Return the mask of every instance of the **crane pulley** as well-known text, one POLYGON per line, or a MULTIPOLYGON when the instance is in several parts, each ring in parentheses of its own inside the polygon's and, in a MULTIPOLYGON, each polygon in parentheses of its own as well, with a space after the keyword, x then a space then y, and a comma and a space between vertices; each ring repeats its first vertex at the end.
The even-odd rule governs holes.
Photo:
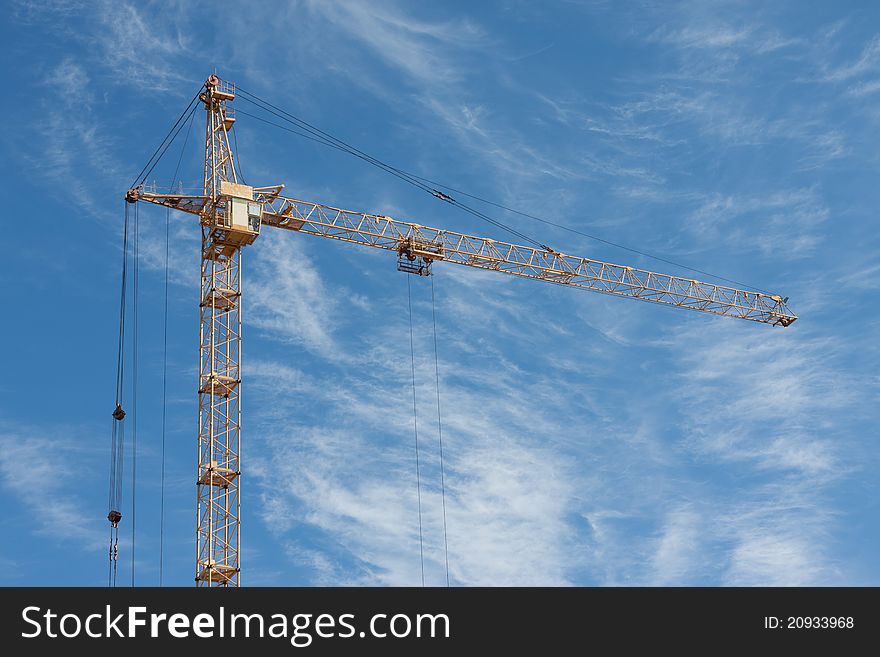
MULTIPOLYGON (((282 195, 284 185, 250 187, 239 180, 229 134, 235 120, 229 104, 237 97, 235 85, 212 74, 196 96, 207 112, 202 194, 163 193, 140 176, 124 196, 129 203, 148 202, 198 216, 202 235, 200 307, 199 440, 196 482, 198 493, 196 583, 208 586, 238 586, 240 582, 240 493, 241 409, 239 403, 241 383, 241 249, 255 241, 264 227, 278 228, 396 252, 398 269, 410 274, 429 276, 436 261, 481 269, 675 307, 785 327, 798 320, 782 296, 735 288, 562 253, 533 240, 535 246, 525 246, 394 219, 383 215, 352 211, 282 195)), ((420 185, 439 199, 461 207, 449 194, 420 185)), ((372 163, 379 162, 361 152, 348 150, 372 163)), ((402 171, 381 164, 388 171, 401 178, 402 171)))

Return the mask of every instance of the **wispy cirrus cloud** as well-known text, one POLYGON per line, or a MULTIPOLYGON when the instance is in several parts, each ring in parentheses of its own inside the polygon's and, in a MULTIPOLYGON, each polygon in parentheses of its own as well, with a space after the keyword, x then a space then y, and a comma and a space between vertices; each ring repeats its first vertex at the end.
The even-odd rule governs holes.
POLYGON ((845 63, 834 65, 827 63, 823 63, 823 80, 830 82, 836 82, 849 81, 869 73, 877 73, 880 69, 880 34, 871 39, 862 49, 858 57, 845 63))
POLYGON ((466 19, 454 19, 431 21, 419 19, 408 13, 398 4, 386 2, 365 4, 348 2, 316 2, 309 2, 309 10, 322 16, 389 66, 400 71, 421 87, 442 86, 462 80, 464 71, 460 63, 455 63, 452 54, 456 48, 471 49, 484 44, 488 36, 478 25, 466 19))
POLYGON ((721 230, 725 231, 727 243, 750 247, 768 255, 777 254, 784 251, 788 257, 805 257, 810 255, 821 241, 821 228, 823 223, 829 219, 830 212, 819 194, 814 189, 797 189, 774 192, 766 195, 744 196, 713 194, 704 199, 691 213, 687 224, 688 228, 700 234, 703 240, 717 240, 721 230))
POLYGON ((750 495, 746 501, 731 504, 727 512, 719 517, 715 530, 729 540, 732 548, 724 565, 721 583, 727 586, 792 586, 825 585, 840 580, 841 574, 838 566, 830 556, 835 523, 839 521, 822 495, 811 489, 810 482, 788 482, 775 486, 769 486, 750 495))
MULTIPOLYGON (((409 355, 397 338, 405 313, 392 326, 368 329, 346 347, 363 355, 325 373, 309 375, 276 362, 258 362, 250 372, 260 402, 272 409, 262 433, 270 456, 256 465, 266 509, 283 509, 288 521, 278 528, 279 539, 308 554, 322 544, 315 536, 333 536, 338 558, 323 562, 317 582, 410 585, 420 582, 414 447, 409 380, 409 355), (271 483, 280 474, 285 484, 278 488, 271 483)), ((564 437, 563 400, 554 397, 551 382, 543 376, 521 389, 522 372, 487 344, 472 353, 469 367, 441 360, 446 496, 451 579, 456 584, 563 584, 572 582, 565 552, 574 542, 566 521, 577 480, 565 458, 540 438, 548 431, 564 437), (474 395, 472 391, 482 388, 491 376, 498 394, 474 395)), ((433 380, 419 379, 422 524, 428 584, 443 584, 444 557, 436 415, 432 416, 436 392, 433 380)), ((417 298, 417 372, 432 368, 430 334, 426 325, 424 301, 417 298)), ((477 304, 489 322, 477 329, 482 332, 504 324, 499 316, 517 309, 498 304, 477 304)), ((452 314, 463 305, 456 297, 473 293, 467 284, 455 290, 441 312, 452 314)), ((469 349, 467 335, 450 335, 449 349, 469 349)))
POLYGON ((829 357, 839 347, 832 338, 793 339, 778 332, 735 332, 732 327, 718 326, 716 330, 702 331, 700 335, 685 333, 676 338, 681 344, 683 370, 681 396, 692 401, 694 410, 689 414, 691 448, 729 460, 750 462, 760 469, 775 468, 795 471, 814 478, 841 475, 843 466, 838 462, 838 449, 821 428, 822 418, 830 412, 857 403, 850 384, 838 374, 829 357), (704 414, 700 410, 704 404, 711 404, 722 387, 735 389, 737 394, 715 405, 712 414, 704 414), (730 359, 730 350, 748 355, 746 359, 730 359), (768 433, 757 428, 774 426, 768 433))
POLYGON ((734 50, 748 51, 761 55, 782 49, 805 44, 802 38, 788 36, 776 28, 764 26, 759 23, 736 24, 717 19, 697 18, 688 18, 680 20, 676 20, 655 30, 646 36, 648 41, 665 44, 680 50, 698 50, 706 57, 707 51, 734 50))
POLYGON ((95 117, 92 107, 95 102, 95 93, 92 82, 83 62, 67 57, 44 75, 42 85, 52 93, 53 103, 46 103, 45 111, 36 121, 43 148, 38 152, 31 148, 24 150, 24 156, 35 170, 42 171, 65 191, 80 209, 99 219, 109 218, 105 205, 94 203, 97 187, 91 179, 91 175, 97 168, 110 178, 120 175, 120 165, 112 153, 116 140, 101 125, 95 117))
MULTIPOLYGON (((339 392, 335 399, 323 397, 321 418, 314 424, 292 421, 290 414, 266 440, 272 463, 264 462, 256 469, 272 509, 286 509, 290 537, 307 548, 315 531, 330 537, 343 555, 333 573, 324 572, 324 582, 393 585, 414 585, 420 582, 416 487, 411 418, 399 413, 408 404, 406 387, 368 389, 344 378, 342 386, 352 385, 356 391, 339 392), (278 475, 286 483, 277 489, 270 482, 278 475), (376 426, 377 417, 400 418, 376 426)), ((521 434, 523 424, 515 418, 524 410, 511 404, 490 404, 491 417, 485 417, 486 401, 463 396, 457 385, 443 388, 448 407, 445 414, 446 501, 451 579, 456 584, 563 584, 571 582, 564 552, 569 541, 564 520, 572 496, 571 483, 559 474, 570 469, 560 457, 521 434)), ((435 434, 423 418, 421 429, 421 498, 427 583, 444 583, 443 532, 435 434)), ((422 400, 431 399, 427 390, 420 388, 422 400)), ((314 398, 306 392, 300 399, 314 398)))
POLYGON ((734 27, 721 23, 699 23, 677 28, 666 26, 657 29, 648 36, 648 40, 671 45, 681 49, 692 48, 703 49, 726 48, 739 45, 749 40, 754 33, 754 27, 734 27))
POLYGON ((101 28, 96 34, 96 42, 101 48, 102 61, 115 78, 117 83, 146 84, 157 93, 173 91, 191 81, 177 63, 186 55, 188 49, 184 32, 179 23, 182 12, 181 8, 165 8, 159 13, 131 2, 102 2, 96 14, 101 28))
POLYGON ((710 488, 705 492, 704 537, 716 545, 723 583, 739 585, 799 585, 832 581, 839 574, 833 561, 828 558, 836 520, 830 497, 833 487, 859 467, 849 456, 854 447, 845 436, 848 429, 832 424, 826 419, 859 405, 858 384, 840 371, 836 362, 845 348, 836 338, 799 333, 736 331, 734 326, 718 322, 698 332, 685 331, 675 337, 681 365, 675 395, 688 402, 682 406, 684 428, 681 446, 700 463, 715 463, 729 470, 735 495, 710 488))
MULTIPOLYGON (((805 320, 784 332, 709 319, 461 268, 437 266, 450 564, 453 584, 819 584, 847 581, 835 541, 845 517, 839 486, 859 467, 846 453, 856 434, 853 390, 876 391, 876 377, 840 375, 870 360, 871 347, 852 338, 857 330, 869 336, 875 260, 855 253, 871 232, 852 221, 850 243, 835 243, 830 217, 845 216, 832 170, 861 167, 853 152, 862 140, 840 109, 874 93, 871 44, 835 51, 844 33, 828 31, 826 59, 809 57, 814 33, 789 34, 790 26, 749 10, 709 17, 680 5, 645 29, 627 19, 617 42, 599 44, 615 67, 603 83, 579 85, 584 71, 561 57, 539 73, 514 68, 500 22, 426 13, 403 3, 323 3, 237 8, 192 30, 188 6, 114 4, 101 16, 81 30, 94 49, 54 61, 39 76, 83 107, 44 123, 53 138, 43 170, 94 209, 96 182, 116 175, 119 133, 94 127, 109 124, 108 88, 136 89, 141 100, 156 101, 155 90, 176 94, 176 78, 217 64, 309 118, 339 110, 356 144, 373 132, 401 166, 432 172, 445 154, 461 152, 463 187, 554 218, 567 208, 606 237, 682 259, 720 273, 738 266, 784 280, 805 320), (221 50, 215 37, 220 20, 239 24, 250 35, 221 50), (167 30, 150 32, 156 14, 168 14, 167 30)), ((262 582, 417 584, 420 580, 408 332, 402 277, 389 281, 394 255, 335 245, 331 261, 320 242, 274 231, 245 253, 245 380, 248 500, 271 538, 246 549, 282 557, 260 565, 262 582)), ((426 287, 415 287, 417 394, 419 404, 424 544, 429 583, 445 584, 431 337, 426 287)), ((431 216, 384 185, 364 184, 326 168, 327 189, 350 191, 405 219, 431 216)), ((172 219, 172 278, 195 290, 198 237, 190 217, 172 219)), ((164 214, 143 215, 141 253, 148 271, 164 267, 164 214)), ((268 181, 290 164, 264 150, 256 167, 268 181)), ((128 98, 109 107, 136 114, 147 106, 128 98)), ((585 243, 584 255, 605 255, 606 246, 585 243)))
POLYGON ((706 519, 703 514, 696 511, 689 505, 685 504, 670 511, 665 517, 653 552, 651 565, 653 584, 662 586, 677 585, 690 581, 706 573, 708 569, 709 556, 706 547, 706 519))
MULTIPOLYGON (((397 2, 379 2, 366 5, 343 2, 316 2, 307 4, 310 33, 334 34, 338 57, 330 72, 345 77, 349 83, 368 91, 398 116, 407 118, 407 130, 417 133, 426 126, 441 139, 451 136, 484 171, 486 166, 503 188, 549 180, 573 181, 586 178, 597 158, 577 159, 563 158, 558 150, 543 147, 541 140, 532 140, 511 126, 505 115, 487 103, 480 78, 489 69, 509 63, 485 27, 468 19, 425 20, 417 17, 410 7, 397 2), (389 72, 405 83, 391 88, 387 82, 389 72)), ((315 62, 316 70, 327 68, 327 63, 323 59, 315 62)), ((609 165, 599 162, 599 169, 609 165)))
MULTIPOLYGON (((584 580, 605 584, 800 584, 833 581, 837 570, 827 554, 831 538, 826 528, 835 520, 821 491, 844 475, 849 467, 825 435, 804 433, 812 418, 852 403, 831 375, 835 365, 819 355, 836 351, 819 341, 802 345, 807 351, 779 348, 785 333, 757 333, 727 320, 675 336, 666 346, 682 380, 666 388, 687 403, 672 402, 671 408, 686 409, 681 436, 672 442, 648 409, 636 406, 628 412, 600 411, 592 400, 592 379, 613 373, 613 354, 634 348, 634 344, 612 343, 610 360, 592 359, 586 377, 579 368, 536 375, 479 336, 511 321, 504 314, 521 312, 525 300, 518 295, 487 305, 477 304, 485 321, 474 325, 462 318, 456 337, 443 351, 479 345, 454 367, 441 360, 450 562, 454 584, 564 584, 584 580), (724 486, 694 480, 686 465, 693 460, 743 479, 734 498, 724 486), (776 556, 788 554, 787 568, 776 556), (571 384, 560 388, 560 375, 571 384)), ((257 467, 269 521, 290 555, 322 555, 314 580, 323 583, 413 584, 420 582, 411 417, 408 354, 394 339, 399 327, 363 334, 369 365, 318 376, 266 361, 253 370, 260 403, 272 409, 262 432, 269 455, 257 467)), ((435 393, 433 385, 421 381, 416 389, 421 408, 423 530, 429 583, 441 584, 444 563, 434 430, 425 416, 435 393)), ((454 316, 476 290, 447 284, 440 316, 454 316)), ((430 332, 417 324, 417 372, 430 369, 430 332)), ((508 335, 507 343, 535 342, 528 331, 508 335)), ((560 334, 564 344, 584 336, 560 334)), ((640 397, 639 385, 628 396, 640 397)))
POLYGON ((17 427, 4 423, 0 428, 0 483, 16 500, 15 506, 24 509, 28 516, 28 524, 41 535, 51 537, 54 541, 71 542, 91 549, 103 544, 105 525, 99 524, 100 516, 83 515, 84 501, 75 489, 84 484, 82 473, 88 469, 81 465, 77 468, 70 468, 70 462, 83 463, 89 453, 76 443, 59 438, 59 434, 45 435, 27 428, 17 427))
POLYGON ((288 235, 271 234, 263 238, 261 248, 252 268, 247 291, 249 304, 247 322, 271 335, 273 339, 297 343, 329 355, 336 351, 334 336, 337 323, 334 316, 337 305, 327 285, 316 269, 301 241, 288 235))

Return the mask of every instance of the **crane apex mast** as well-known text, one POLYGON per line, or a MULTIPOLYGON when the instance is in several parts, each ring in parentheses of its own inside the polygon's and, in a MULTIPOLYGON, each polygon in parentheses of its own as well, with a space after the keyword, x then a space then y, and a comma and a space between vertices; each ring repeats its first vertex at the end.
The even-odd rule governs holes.
POLYGON ((198 427, 196 581, 198 586, 238 586, 240 579, 240 437, 241 329, 241 248, 255 241, 260 229, 262 205, 254 202, 254 188, 238 182, 229 135, 235 119, 228 104, 235 98, 235 86, 211 74, 199 96, 206 109, 204 191, 199 210, 202 233, 200 314, 199 417, 198 427))

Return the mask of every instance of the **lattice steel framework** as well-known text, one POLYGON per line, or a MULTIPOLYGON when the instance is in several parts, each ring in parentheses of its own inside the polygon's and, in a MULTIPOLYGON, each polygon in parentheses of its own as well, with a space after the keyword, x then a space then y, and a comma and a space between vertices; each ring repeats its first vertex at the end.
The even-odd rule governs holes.
POLYGON ((750 291, 564 254, 553 249, 528 247, 392 219, 386 216, 351 211, 282 196, 283 185, 255 188, 238 184, 228 133, 235 120, 227 104, 236 96, 232 85, 211 75, 200 96, 207 111, 203 194, 161 193, 153 186, 140 184, 125 195, 130 202, 145 201, 200 216, 202 229, 198 454, 198 493, 196 582, 203 586, 238 586, 240 582, 240 506, 241 270, 241 248, 257 239, 261 224, 396 252, 400 271, 429 276, 433 262, 442 261, 609 294, 783 327, 797 320, 782 296, 750 291))
MULTIPOLYGON (((398 220, 385 216, 347 210, 281 196, 282 186, 255 188, 255 198, 263 204, 262 224, 328 238, 397 252, 401 268, 412 273, 429 273, 432 262, 442 261, 596 291, 603 293, 779 326, 788 326, 798 318, 787 306, 787 299, 780 296, 719 285, 566 254, 552 250, 524 246, 398 220)), ((206 202, 204 197, 146 191, 140 193, 143 200, 200 215, 206 202)))
POLYGON ((233 120, 227 113, 226 103, 234 98, 234 88, 212 76, 208 80, 200 97, 207 112, 205 144, 204 201, 201 209, 202 225, 201 261, 199 401, 197 483, 196 581, 199 586, 238 586, 240 582, 240 447, 241 319, 240 308, 241 286, 241 244, 232 239, 224 226, 228 223, 226 206, 219 200, 223 181, 237 182, 232 150, 230 146, 228 132, 233 120))
POLYGON ((431 262, 441 261, 582 288, 603 293, 786 327, 797 319, 781 296, 748 291, 566 254, 553 250, 523 246, 392 219, 386 216, 351 211, 280 196, 281 187, 256 189, 256 198, 264 203, 263 224, 398 252, 401 269, 415 273, 429 274, 431 262), (422 263, 414 267, 409 262, 422 263))

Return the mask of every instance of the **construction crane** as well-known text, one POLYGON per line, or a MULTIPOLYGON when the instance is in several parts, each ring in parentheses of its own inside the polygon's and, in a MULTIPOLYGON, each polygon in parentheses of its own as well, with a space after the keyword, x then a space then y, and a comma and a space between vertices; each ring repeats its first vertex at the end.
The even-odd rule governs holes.
POLYGON ((283 196, 283 185, 253 187, 240 183, 229 135, 235 118, 229 105, 236 96, 235 85, 212 74, 197 95, 206 111, 203 193, 196 195, 165 193, 142 181, 124 195, 128 203, 148 202, 199 216, 201 233, 200 340, 197 482, 196 581, 199 586, 239 586, 241 567, 240 541, 241 413, 240 398, 242 378, 241 249, 257 240, 263 227, 278 228, 396 252, 399 271, 428 277, 435 262, 446 262, 682 308, 785 327, 798 319, 787 307, 787 298, 693 280, 565 254, 549 248, 533 248, 393 219, 386 216, 356 212, 283 196))

